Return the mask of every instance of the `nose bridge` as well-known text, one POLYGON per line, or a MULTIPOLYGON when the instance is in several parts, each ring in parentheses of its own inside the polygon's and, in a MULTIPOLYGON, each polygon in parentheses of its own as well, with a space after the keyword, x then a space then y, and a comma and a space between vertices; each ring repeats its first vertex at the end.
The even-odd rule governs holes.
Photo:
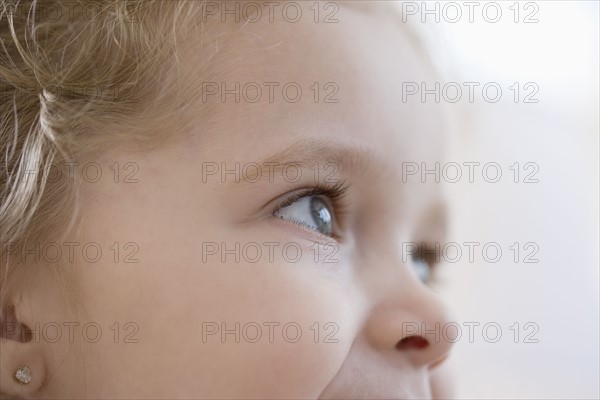
POLYGON ((446 356, 452 347, 454 336, 452 335, 453 315, 447 306, 428 288, 422 284, 411 270, 407 260, 403 260, 401 245, 388 240, 380 242, 377 250, 369 252, 369 256, 362 260, 366 263, 364 267, 366 282, 372 302, 371 312, 365 326, 365 334, 374 349, 391 354, 395 357, 401 356, 409 358, 415 366, 433 365, 446 356))
POLYGON ((414 285, 419 283, 415 275, 411 270, 409 257, 402 252, 407 250, 402 245, 403 232, 397 232, 395 235, 391 234, 375 236, 371 236, 365 248, 359 256, 361 279, 369 292, 376 298, 389 295, 400 290, 404 292, 408 291, 414 285))

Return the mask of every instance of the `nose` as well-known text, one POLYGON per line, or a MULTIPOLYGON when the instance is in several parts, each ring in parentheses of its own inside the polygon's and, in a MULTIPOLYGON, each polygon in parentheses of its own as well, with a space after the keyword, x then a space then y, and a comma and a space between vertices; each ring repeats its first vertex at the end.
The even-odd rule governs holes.
POLYGON ((417 368, 422 367, 434 367, 447 357, 454 343, 457 339, 457 325, 449 308, 428 288, 421 283, 410 270, 408 265, 401 265, 388 279, 382 280, 375 291, 378 295, 365 324, 365 332, 367 339, 374 348, 393 357, 404 357, 417 368))

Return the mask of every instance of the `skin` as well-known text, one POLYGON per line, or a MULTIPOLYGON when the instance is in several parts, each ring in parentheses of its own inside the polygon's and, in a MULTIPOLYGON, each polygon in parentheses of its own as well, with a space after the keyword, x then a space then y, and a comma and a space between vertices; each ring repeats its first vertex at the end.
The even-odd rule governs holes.
MULTIPOLYGON (((181 87, 203 81, 252 82, 297 82, 304 90, 301 102, 284 102, 279 91, 274 102, 221 101, 217 95, 174 122, 186 121, 185 134, 157 150, 141 152, 117 146, 95 160, 105 171, 101 181, 81 184, 81 227, 71 236, 72 241, 100 243, 104 256, 96 263, 85 262, 77 251, 73 269, 79 319, 74 319, 62 286, 44 268, 29 277, 20 297, 15 299, 17 318, 28 325, 79 321, 74 341, 2 342, 2 392, 26 396, 90 398, 427 398, 432 396, 432 374, 450 352, 451 342, 429 339, 427 348, 411 345, 398 349, 397 343, 411 334, 405 329, 406 323, 424 324, 429 330, 454 318, 432 291, 417 278, 412 261, 402 259, 401 242, 440 240, 429 217, 442 203, 439 185, 411 180, 402 184, 402 162, 433 162, 441 160, 443 120, 438 104, 399 101, 402 82, 433 79, 427 63, 392 19, 343 8, 337 24, 316 24, 307 17, 297 24, 261 22, 232 29, 202 77, 196 67, 201 61, 196 42, 190 39, 181 70, 181 87), (325 176, 348 183, 341 213, 336 213, 337 237, 330 238, 288 220, 272 218, 275 204, 301 189, 312 187, 325 176), (228 165, 285 161, 306 161, 301 180, 295 183, 276 170, 272 182, 266 171, 256 183, 235 183, 235 176, 206 175, 207 162, 228 165), (225 243, 230 250, 236 244, 278 242, 270 260, 265 246, 260 262, 236 261, 231 254, 222 262, 220 252, 202 260, 203 243, 225 243), (255 344, 244 339, 241 330, 238 344, 233 333, 208 335, 206 331, 224 323, 228 330, 254 322, 262 327, 262 336, 255 344), (315 82, 336 82, 338 103, 315 103, 310 86, 315 82), (137 184, 114 183, 108 165, 135 162, 137 184), (12 380, 12 372, 25 362, 33 370, 33 383, 21 386, 12 380), (102 327, 102 338, 94 344, 82 339, 81 326, 91 321, 102 327), (297 262, 284 259, 281 248, 289 242, 303 250, 297 262), (137 263, 123 263, 128 242, 135 242, 137 263), (296 329, 290 328, 285 336, 281 327, 293 321, 303 332, 295 343, 296 329), (118 241, 121 250, 116 264, 109 246, 118 241), (117 343, 111 325, 119 322, 117 343), (314 163, 318 163, 320 179, 315 179, 314 163), (323 260, 335 250, 332 264, 323 260), (270 341, 269 322, 275 323, 270 341)), ((435 387, 434 395, 447 396, 442 387, 435 387)), ((245 331, 247 337, 255 338, 255 328, 245 331)))

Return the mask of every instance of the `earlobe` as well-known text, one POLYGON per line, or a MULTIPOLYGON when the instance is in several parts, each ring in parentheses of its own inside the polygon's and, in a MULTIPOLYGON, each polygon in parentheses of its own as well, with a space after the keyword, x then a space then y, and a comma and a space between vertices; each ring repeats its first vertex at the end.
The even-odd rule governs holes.
POLYGON ((46 377, 46 371, 41 344, 32 342, 24 343, 2 339, 0 345, 0 393, 10 398, 17 397, 23 397, 27 398, 36 396, 42 388, 46 377))
POLYGON ((43 344, 32 339, 31 333, 25 325, 17 321, 14 315, 14 307, 3 313, 0 340, 0 387, 1 399, 5 396, 9 398, 28 398, 38 395, 44 384, 46 377, 46 369, 43 344))
POLYGON ((23 366, 19 368, 18 368, 15 374, 15 377, 16 381, 22 384, 28 384, 32 381, 32 376, 30 368, 27 366, 23 366))

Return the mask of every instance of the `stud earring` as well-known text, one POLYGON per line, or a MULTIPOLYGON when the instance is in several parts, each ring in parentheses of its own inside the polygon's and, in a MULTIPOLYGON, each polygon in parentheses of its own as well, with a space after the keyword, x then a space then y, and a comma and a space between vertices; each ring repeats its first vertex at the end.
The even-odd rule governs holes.
POLYGON ((22 384, 28 384, 30 383, 32 378, 31 374, 31 370, 27 366, 23 366, 19 368, 18 368, 14 376, 16 381, 22 384))

